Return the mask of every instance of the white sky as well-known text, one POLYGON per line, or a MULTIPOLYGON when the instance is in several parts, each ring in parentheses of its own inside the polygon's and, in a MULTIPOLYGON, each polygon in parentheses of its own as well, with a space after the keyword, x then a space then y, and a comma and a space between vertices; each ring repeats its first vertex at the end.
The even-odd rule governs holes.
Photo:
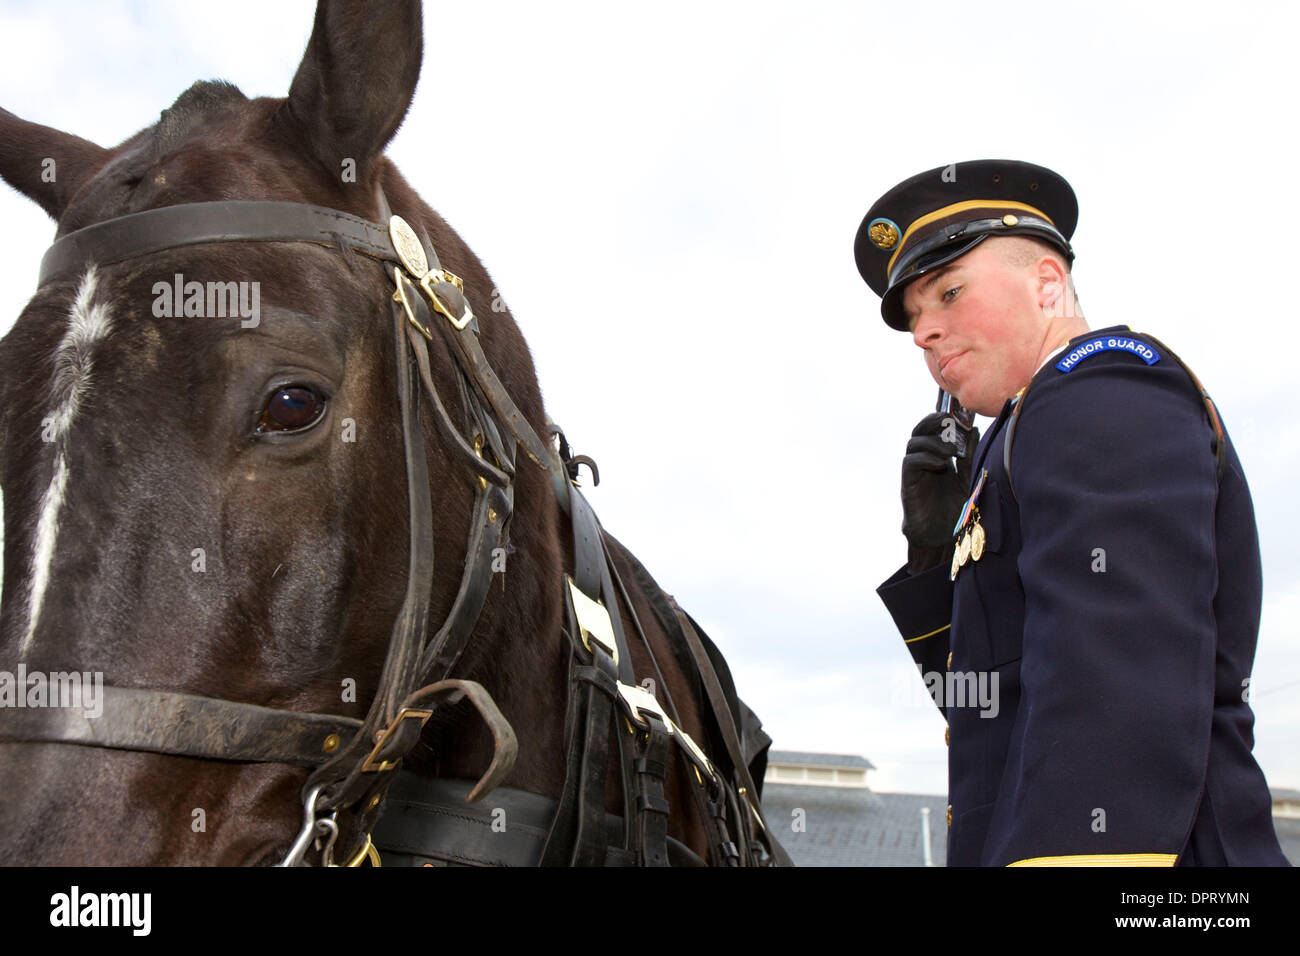
MULTIPOLYGON (((1300 560, 1295 543, 1300 436, 1289 333, 1298 315, 1289 260, 1297 209, 1293 140, 1297 7, 1280 3, 1048 4, 676 2, 645 4, 478 2, 426 4, 426 59, 417 99, 390 153, 415 187, 457 227, 491 270, 531 344, 551 415, 601 467, 603 484, 588 495, 603 521, 692 612, 728 656, 741 692, 782 748, 863 754, 876 765, 877 790, 946 792, 944 727, 873 589, 903 561, 898 466, 911 426, 933 407, 935 390, 910 339, 888 330, 852 263, 852 237, 868 204, 893 183, 929 167, 987 157, 1026 158, 1062 172, 1081 199, 1075 278, 1091 325, 1129 324, 1169 342, 1196 371, 1219 403, 1251 482, 1263 546, 1265 606, 1255 673, 1256 755, 1274 787, 1300 788, 1300 560)), ((249 95, 284 95, 311 28, 313 2, 0 2, 0 107, 110 146, 149 124, 195 79, 228 78, 249 95)), ((32 202, 0 189, 0 329, 6 328, 33 292, 38 262, 54 227, 32 202)))

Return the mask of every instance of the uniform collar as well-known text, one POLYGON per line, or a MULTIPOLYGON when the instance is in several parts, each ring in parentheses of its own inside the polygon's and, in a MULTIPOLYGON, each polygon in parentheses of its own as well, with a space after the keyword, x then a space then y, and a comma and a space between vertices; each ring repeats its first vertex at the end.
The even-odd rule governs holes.
POLYGON ((1031 381, 1044 367, 1070 348, 1070 341, 1060 347, 1044 359, 1035 370, 1031 377, 1031 381))
MULTIPOLYGON (((1008 418, 1017 401, 1029 387, 1027 386, 1007 401, 983 436, 976 454, 977 459, 972 472, 972 481, 976 478, 993 438, 1008 418)), ((1132 334, 1131 328, 1126 325, 1118 325, 1101 329, 1087 331, 1071 339, 1060 348, 1047 357, 1038 367, 1031 378, 1031 384, 1054 359, 1083 341, 1100 336, 1122 333, 1132 334)))

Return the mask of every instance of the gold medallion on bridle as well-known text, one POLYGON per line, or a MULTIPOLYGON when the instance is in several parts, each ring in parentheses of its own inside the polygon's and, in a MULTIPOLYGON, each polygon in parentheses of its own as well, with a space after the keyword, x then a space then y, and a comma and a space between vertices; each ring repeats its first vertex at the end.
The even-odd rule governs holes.
POLYGON ((407 270, 417 282, 428 272, 428 261, 420 241, 409 224, 399 216, 393 215, 389 222, 390 236, 398 255, 407 270))

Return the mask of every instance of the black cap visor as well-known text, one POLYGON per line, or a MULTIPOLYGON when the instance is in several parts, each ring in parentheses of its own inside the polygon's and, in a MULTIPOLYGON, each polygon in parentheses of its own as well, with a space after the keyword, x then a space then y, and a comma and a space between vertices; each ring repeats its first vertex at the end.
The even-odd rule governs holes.
POLYGON ((904 269, 898 272, 882 300, 881 307, 882 315, 889 326, 903 332, 909 331, 909 320, 903 309, 904 293, 907 285, 929 273, 963 256, 986 238, 988 234, 980 234, 963 240, 942 245, 936 249, 925 250, 919 247, 900 264, 904 269))

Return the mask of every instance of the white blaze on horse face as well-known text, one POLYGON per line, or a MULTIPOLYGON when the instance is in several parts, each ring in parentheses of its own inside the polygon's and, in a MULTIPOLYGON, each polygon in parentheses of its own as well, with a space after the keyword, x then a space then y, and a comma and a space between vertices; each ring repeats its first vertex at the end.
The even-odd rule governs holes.
POLYGON ((51 405, 49 417, 56 458, 54 474, 42 499, 34 544, 28 594, 29 624, 20 647, 20 656, 25 656, 30 647, 38 622, 48 584, 68 477, 66 449, 68 434, 77 411, 89 390, 94 346, 108 334, 112 323, 107 306, 93 303, 97 282, 97 273, 93 265, 81 282, 69 316, 69 324, 54 356, 55 373, 51 388, 51 405))

